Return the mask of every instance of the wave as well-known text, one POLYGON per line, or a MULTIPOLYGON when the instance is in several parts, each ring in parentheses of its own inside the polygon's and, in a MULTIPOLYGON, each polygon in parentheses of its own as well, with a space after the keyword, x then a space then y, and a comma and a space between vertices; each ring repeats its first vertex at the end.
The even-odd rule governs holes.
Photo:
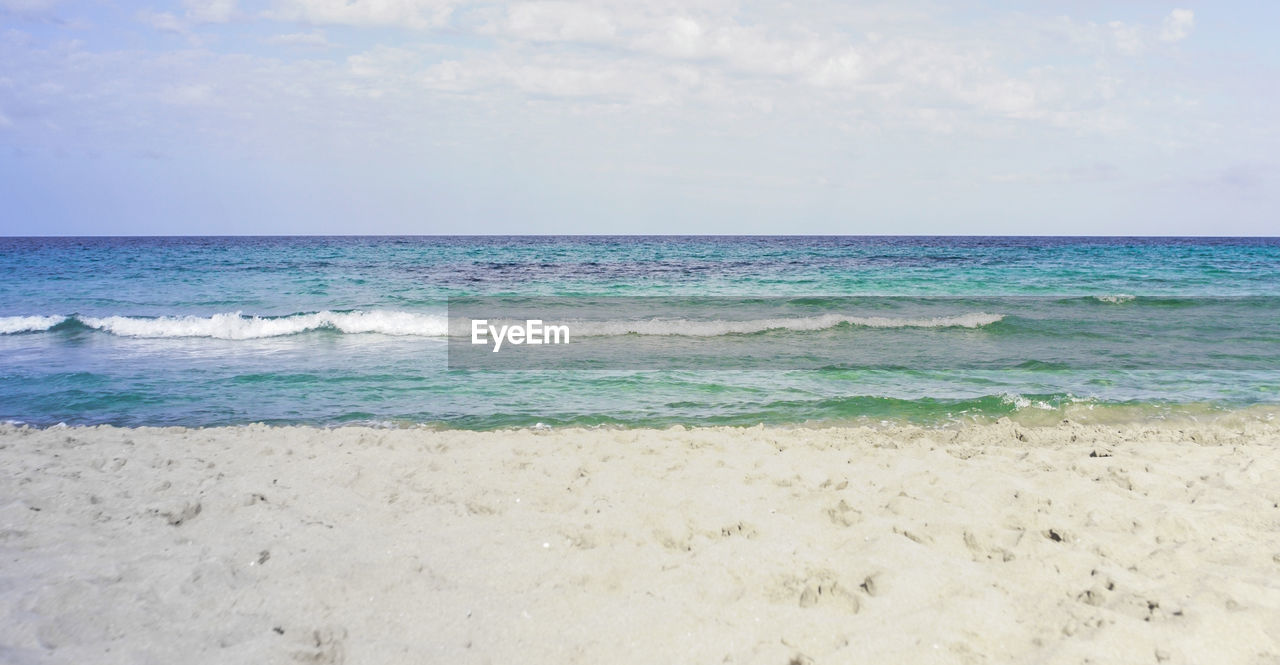
POLYGON ((12 334, 43 331, 48 330, 66 321, 68 317, 60 316, 9 316, 0 318, 0 334, 12 334))
POLYGON ((1093 296, 1094 299, 1100 302, 1111 304, 1119 304, 1129 302, 1135 300, 1136 296, 1128 294, 1115 294, 1113 295, 1099 295, 1093 296))
POLYGON ((290 335, 319 330, 331 330, 348 334, 371 333, 400 336, 445 337, 448 331, 447 320, 444 316, 394 311, 321 312, 274 317, 247 316, 239 312, 214 314, 210 316, 171 316, 149 317, 116 316, 98 317, 75 315, 69 317, 53 316, 0 317, 0 334, 46 331, 72 323, 91 329, 123 337, 154 338, 207 338, 231 340, 257 339, 290 335))
MULTIPOLYGON (((452 327, 446 316, 392 310, 300 313, 276 317, 252 316, 237 312, 200 316, 193 315, 148 317, 128 316, 28 316, 0 317, 0 334, 9 334, 48 331, 69 326, 77 326, 118 336, 142 338, 207 338, 229 340, 261 339, 325 330, 348 334, 367 333, 400 336, 442 337, 471 335, 468 321, 455 321, 452 327)), ((976 328, 1001 321, 1004 315, 979 312, 950 316, 928 317, 866 317, 835 314, 806 317, 724 320, 663 319, 600 321, 565 320, 573 336, 598 337, 631 335, 709 337, 775 331, 816 331, 843 325, 872 328, 976 328)), ((495 327, 524 321, 489 321, 495 327)), ((546 326, 559 324, 548 319, 546 326)))
POLYGON ((833 314, 808 317, 773 318, 734 321, 720 320, 657 319, 636 321, 589 321, 568 324, 573 333, 582 336, 614 336, 627 335, 711 337, 735 334, 750 334, 776 330, 797 331, 818 331, 844 325, 872 328, 977 328, 1004 320, 1003 315, 979 312, 950 316, 928 317, 868 317, 833 314))

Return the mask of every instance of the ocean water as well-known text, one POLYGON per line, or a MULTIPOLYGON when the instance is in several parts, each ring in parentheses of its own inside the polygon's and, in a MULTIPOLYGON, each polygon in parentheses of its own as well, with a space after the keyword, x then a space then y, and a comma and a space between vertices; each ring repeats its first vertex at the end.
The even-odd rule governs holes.
POLYGON ((1143 420, 1237 414, 1269 419, 1280 412, 1280 239, 920 237, 290 237, 282 238, 0 238, 0 419, 32 424, 217 425, 257 422, 332 425, 348 423, 484 429, 533 426, 781 425, 904 422, 941 425, 1009 417, 1030 422, 1143 420), (594 320, 581 348, 594 351, 592 371, 543 366, 494 371, 450 367, 449 303, 478 298, 536 298, 609 303, 662 301, 664 316, 594 320), (674 365, 650 361, 654 350, 703 349, 674 365), (961 361, 937 362, 938 354, 963 349, 961 361))

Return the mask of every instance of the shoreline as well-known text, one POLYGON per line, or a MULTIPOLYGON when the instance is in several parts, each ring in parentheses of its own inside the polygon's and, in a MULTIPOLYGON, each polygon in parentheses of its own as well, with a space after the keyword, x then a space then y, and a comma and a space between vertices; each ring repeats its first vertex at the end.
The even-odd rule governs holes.
POLYGON ((552 432, 646 432, 715 430, 729 432, 762 429, 782 431, 822 431, 867 430, 888 432, 921 430, 949 432, 1009 425, 1043 431, 1064 427, 1195 429, 1203 427, 1239 427, 1248 424, 1280 424, 1280 403, 1258 403, 1246 405, 1230 405, 1210 403, 1095 403, 1083 402, 1066 406, 1020 406, 1017 412, 1002 414, 976 414, 942 419, 926 418, 912 420, 913 416, 862 417, 855 419, 824 419, 768 422, 762 421, 723 423, 701 421, 570 423, 549 424, 540 422, 480 427, 459 425, 455 423, 387 418, 325 423, 261 421, 219 424, 181 424, 33 423, 15 419, 0 421, 0 434, 10 430, 96 430, 101 429, 186 431, 254 429, 311 429, 321 431, 352 429, 446 433, 498 434, 516 432, 526 432, 542 435, 552 432))
POLYGON ((0 518, 5 571, 0 578, 0 659, 9 662, 457 662, 1042 662, 1263 663, 1280 654, 1280 423, 1243 419, 1238 422, 1022 425, 1011 421, 956 427, 737 427, 486 431, 253 425, 212 428, 0 427, 0 518))

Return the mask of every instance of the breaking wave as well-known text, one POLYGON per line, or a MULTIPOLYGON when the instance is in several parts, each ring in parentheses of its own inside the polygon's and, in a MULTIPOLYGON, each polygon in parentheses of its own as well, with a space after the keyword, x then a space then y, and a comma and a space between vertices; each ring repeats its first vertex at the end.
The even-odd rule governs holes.
POLYGON ((9 316, 0 318, 0 334, 12 334, 45 331, 66 321, 68 317, 58 316, 9 316))
MULTIPOLYGON (((0 334, 28 333, 79 327, 124 337, 149 338, 207 338, 229 340, 242 340, 276 337, 325 330, 348 334, 377 334, 399 336, 441 337, 470 335, 470 323, 465 320, 455 321, 451 330, 447 316, 397 311, 321 311, 274 317, 246 315, 240 312, 222 313, 206 316, 193 315, 148 317, 130 316, 26 316, 0 317, 0 334)), ((1003 320, 1003 315, 978 312, 951 316, 911 318, 907 317, 868 317, 834 314, 805 317, 734 320, 654 319, 641 320, 565 321, 574 336, 597 337, 630 335, 710 337, 771 331, 816 331, 844 325, 872 328, 977 328, 1003 320)), ((517 321, 491 321, 490 326, 509 325, 517 321)), ((548 320, 546 326, 562 323, 548 320)))
POLYGON ((976 328, 1001 321, 1004 315, 978 312, 951 316, 927 317, 872 317, 832 314, 807 317, 772 318, 734 321, 720 320, 659 319, 632 321, 590 321, 570 324, 573 333, 583 336, 608 336, 629 335, 711 337, 736 334, 750 334, 776 330, 795 331, 818 331, 844 325, 872 328, 976 328))
POLYGON ((43 331, 75 325, 119 336, 146 338, 207 338, 231 340, 242 340, 283 336, 318 330, 331 330, 347 334, 374 333, 387 335, 441 337, 447 335, 447 321, 444 316, 393 311, 360 311, 342 312, 323 311, 275 317, 247 316, 239 312, 214 314, 210 316, 171 316, 149 317, 118 316, 96 317, 78 315, 67 317, 50 316, 0 317, 0 334, 43 331))

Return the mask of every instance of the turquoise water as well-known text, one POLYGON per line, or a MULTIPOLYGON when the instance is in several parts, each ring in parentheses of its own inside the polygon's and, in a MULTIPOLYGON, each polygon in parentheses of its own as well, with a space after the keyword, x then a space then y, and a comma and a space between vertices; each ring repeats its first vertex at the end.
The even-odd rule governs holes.
POLYGON ((1280 401, 1280 239, 865 238, 378 237, 374 238, 145 238, 0 239, 0 419, 36 424, 213 425, 259 422, 331 425, 354 422, 490 429, 515 426, 909 422, 939 424, 996 418, 1132 420, 1240 411, 1268 414, 1280 401), (607 361, 596 371, 461 371, 448 368, 448 301, 474 296, 794 298, 801 316, 760 329, 715 326, 749 317, 738 309, 718 317, 703 307, 662 330, 624 331, 592 343, 621 360, 658 341, 671 347, 709 338, 724 357, 738 358, 741 350, 816 348, 822 369, 796 369, 784 362, 738 370, 725 361, 649 370, 607 361), (982 349, 1011 362, 988 368, 968 363, 828 364, 825 356, 875 343, 880 350, 982 349), (952 308, 921 318, 890 310, 877 325, 849 310, 851 296, 894 296, 910 305, 952 308), (1012 296, 1056 304, 1051 318, 1033 316, 1016 305, 975 299, 1012 296), (1101 361, 1091 352, 1064 353, 1091 339, 1116 358, 1146 358, 1139 363, 1101 361), (1091 337, 1102 323, 1129 336, 1091 337))

